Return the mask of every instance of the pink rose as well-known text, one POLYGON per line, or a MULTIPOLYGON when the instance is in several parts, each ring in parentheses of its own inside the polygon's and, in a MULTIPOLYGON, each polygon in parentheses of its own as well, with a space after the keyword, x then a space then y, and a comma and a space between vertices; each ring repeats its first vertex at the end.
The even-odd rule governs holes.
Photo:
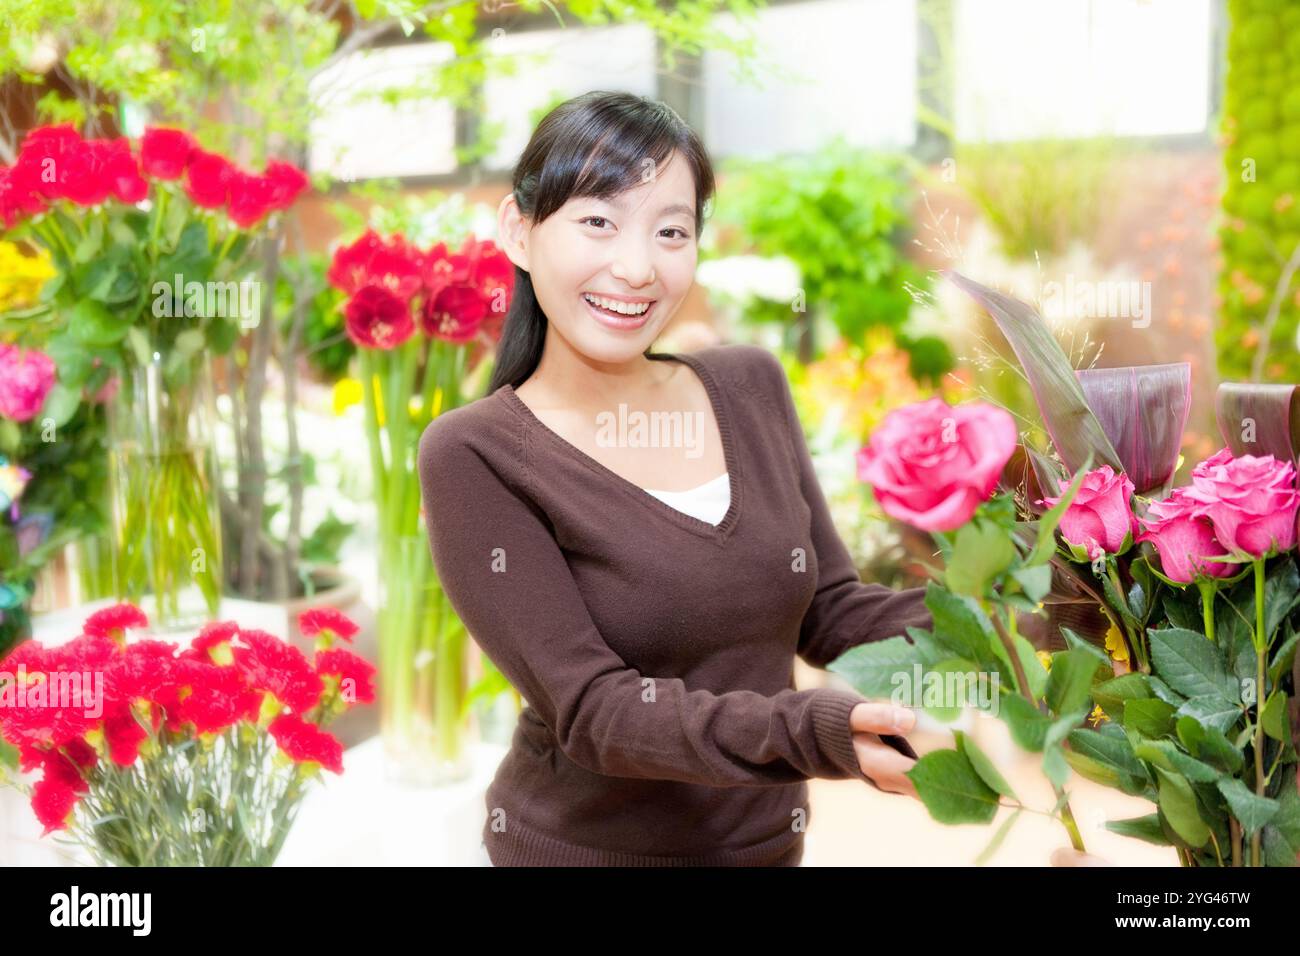
POLYGON ((1216 537, 1211 522, 1200 514, 1200 504, 1186 495, 1186 489, 1174 489, 1168 498, 1151 504, 1147 516, 1141 520, 1146 529, 1137 535, 1135 540, 1152 542, 1159 554, 1164 575, 1175 582, 1189 583, 1198 575, 1212 577, 1230 577, 1237 571, 1235 565, 1205 561, 1206 557, 1223 554, 1226 550, 1216 537))
MULTIPOLYGON (((1130 508, 1130 499, 1134 491, 1133 482, 1123 473, 1116 474, 1108 464, 1086 473, 1078 491, 1060 521, 1059 530, 1063 539, 1072 546, 1083 549, 1091 559, 1099 553, 1120 554, 1131 544, 1130 534, 1137 534, 1139 528, 1130 508)), ((1058 503, 1062 496, 1043 498, 1038 503, 1051 507, 1058 503)), ((1069 482, 1059 481, 1061 492, 1068 490, 1069 482)))
POLYGON ((48 393, 55 383, 56 369, 54 362, 45 354, 36 350, 25 350, 16 346, 0 344, 0 416, 20 422, 28 421, 37 415, 43 406, 48 393))
POLYGON ((856 458, 859 478, 871 485, 881 508, 892 517, 927 531, 951 531, 968 522, 977 507, 994 493, 1001 474, 1018 443, 1018 433, 1012 416, 1003 409, 981 402, 952 407, 937 397, 891 411, 856 458))
POLYGON ((1300 495, 1295 488, 1296 472, 1292 463, 1278 461, 1271 455, 1221 458, 1218 454, 1193 471, 1193 484, 1185 494, 1199 505, 1198 512, 1209 519, 1225 552, 1257 558, 1292 548, 1296 542, 1297 511, 1300 506, 1300 495))
POLYGON ((1225 464, 1233 459, 1233 456, 1229 449, 1225 447, 1195 466, 1192 472, 1193 478, 1205 475, 1213 468, 1225 464))

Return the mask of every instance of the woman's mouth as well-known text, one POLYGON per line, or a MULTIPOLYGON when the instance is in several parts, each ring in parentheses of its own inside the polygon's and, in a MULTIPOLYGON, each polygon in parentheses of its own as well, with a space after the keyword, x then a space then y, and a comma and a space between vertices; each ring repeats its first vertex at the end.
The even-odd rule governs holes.
MULTIPOLYGON (((629 311, 621 312, 597 304, 598 297, 594 299, 584 292, 582 299, 590 312, 603 326, 620 331, 634 331, 645 325, 659 300, 653 300, 646 306, 642 303, 630 304, 619 302, 619 306, 629 311), (633 314, 634 310, 645 307, 641 314, 633 314)), ((606 302, 614 301, 606 299, 606 302)))

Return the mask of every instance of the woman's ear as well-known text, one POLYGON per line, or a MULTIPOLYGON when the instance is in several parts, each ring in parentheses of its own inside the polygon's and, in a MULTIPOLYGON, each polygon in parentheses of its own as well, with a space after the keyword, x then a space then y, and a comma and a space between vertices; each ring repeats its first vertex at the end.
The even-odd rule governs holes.
POLYGON ((498 209, 498 234, 500 246, 514 264, 525 271, 529 271, 527 240, 529 224, 520 211, 512 191, 502 199, 498 209))

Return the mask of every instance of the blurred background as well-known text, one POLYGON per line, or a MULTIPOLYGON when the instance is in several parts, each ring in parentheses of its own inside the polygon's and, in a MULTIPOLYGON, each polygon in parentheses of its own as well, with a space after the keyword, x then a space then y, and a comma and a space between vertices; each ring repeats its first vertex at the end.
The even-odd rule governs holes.
MULTIPOLYGON (((1010 408, 1032 435, 1038 419, 1029 391, 996 327, 938 272, 952 268, 1037 305, 1078 368, 1189 362, 1195 400, 1185 435, 1183 472, 1218 448, 1212 398, 1218 381, 1299 381, 1300 3, 1292 0, 736 0, 609 3, 203 0, 188 3, 0 1, 0 164, 13 164, 27 131, 46 123, 71 122, 87 137, 139 136, 147 124, 174 125, 252 169, 277 156, 305 168, 313 186, 275 225, 263 324, 214 360, 221 530, 227 556, 253 538, 266 563, 259 575, 227 562, 223 596, 294 612, 317 603, 341 607, 365 625, 357 646, 374 660, 380 649, 374 610, 382 604, 372 478, 358 451, 366 444, 360 363, 327 272, 333 250, 371 228, 424 244, 494 238, 496 208, 531 129, 552 105, 589 89, 626 90, 665 101, 701 134, 721 174, 703 236, 696 288, 656 349, 683 352, 718 342, 757 342, 781 357, 839 530, 866 580, 915 586, 934 547, 926 537, 884 519, 855 473, 853 455, 889 409, 936 393, 952 401, 984 396, 1010 408), (259 440, 249 445, 251 408, 259 440)), ((846 783, 819 782, 807 863, 970 863, 988 834, 931 824, 921 806, 846 783)), ((11 599, 9 621, 59 613, 101 596, 94 539, 112 520, 84 507, 104 479, 84 462, 46 466, 39 500, 75 540, 49 553, 24 600, 11 599)), ((520 700, 470 645, 465 662, 466 738, 506 745, 520 700)), ((54 274, 33 245, 0 240, 0 311, 21 315, 54 274)), ((1023 827, 994 862, 1043 864, 1056 835, 1023 827)), ((1174 853, 1115 838, 1109 848, 1126 862, 1175 863, 1174 853)), ((377 707, 340 731, 354 748, 381 733, 377 707)), ((1107 806, 1100 791, 1080 823, 1141 811, 1107 806)), ((950 727, 924 722, 917 749, 942 743, 950 727)), ((828 674, 802 669, 804 687, 827 682, 828 674)))

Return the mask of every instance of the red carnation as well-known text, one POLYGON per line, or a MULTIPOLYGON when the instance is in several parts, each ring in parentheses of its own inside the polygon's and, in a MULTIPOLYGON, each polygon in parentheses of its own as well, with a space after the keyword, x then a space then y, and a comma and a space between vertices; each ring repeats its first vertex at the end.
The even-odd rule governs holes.
POLYGON ((315 762, 335 773, 343 773, 342 758, 343 748, 340 741, 327 732, 295 715, 283 714, 275 719, 269 726, 269 732, 285 754, 298 763, 315 762))
POLYGON ((196 733, 218 733, 242 720, 255 718, 260 709, 261 695, 245 685, 237 669, 188 659, 178 659, 175 664, 176 682, 173 694, 167 695, 172 698, 161 702, 167 712, 167 727, 176 732, 185 724, 193 724, 196 733))
POLYGON ((351 694, 347 696, 349 703, 366 703, 375 701, 375 691, 372 680, 376 670, 374 666, 362 658, 343 648, 334 648, 318 652, 316 656, 316 671, 323 676, 333 676, 338 678, 341 686, 345 681, 350 681, 351 694))
POLYGON ((91 148, 98 150, 99 175, 105 180, 104 184, 110 193, 120 201, 132 204, 137 203, 144 199, 148 191, 148 182, 141 176, 136 157, 132 154, 128 140, 122 138, 111 141, 100 141, 91 148))
POLYGON ((83 624, 83 633, 90 636, 108 638, 121 642, 128 628, 144 628, 148 626, 148 619, 142 610, 129 602, 123 602, 92 613, 83 624))
POLYGON ((345 308, 346 329, 350 338, 359 345, 370 348, 387 350, 402 344, 414 334, 415 328, 409 305, 387 289, 376 286, 366 286, 356 293, 348 302, 345 308))
POLYGON ((247 646, 234 648, 235 663, 248 687, 260 691, 270 692, 281 702, 297 713, 305 713, 317 704, 323 691, 323 684, 307 659, 298 648, 279 639, 264 631, 253 629, 241 631, 240 641, 247 646))
POLYGON ((24 188, 48 199, 65 198, 68 180, 74 166, 78 165, 85 147, 82 138, 70 123, 56 126, 46 126, 30 131, 24 139, 18 159, 13 170, 14 176, 24 188))
POLYGON ((196 148, 194 141, 186 132, 172 128, 148 127, 141 141, 141 165, 146 175, 160 180, 177 180, 184 174, 191 154, 196 148))
POLYGON ((272 159, 267 165, 262 177, 270 183, 273 209, 281 210, 289 208, 309 186, 309 179, 302 170, 292 164, 272 159))
POLYGON ((359 630, 358 625, 336 608, 330 607, 319 607, 302 612, 298 619, 299 629, 304 636, 313 637, 326 630, 331 632, 337 637, 350 642, 359 630))
POLYGON ((231 183, 237 172, 233 164, 223 156, 196 147, 190 156, 186 171, 185 191, 194 204, 203 208, 214 209, 225 206, 230 197, 231 183))
POLYGON ((14 169, 0 166, 0 223, 6 229, 12 228, 16 223, 28 216, 42 212, 46 206, 40 194, 32 189, 14 169))

